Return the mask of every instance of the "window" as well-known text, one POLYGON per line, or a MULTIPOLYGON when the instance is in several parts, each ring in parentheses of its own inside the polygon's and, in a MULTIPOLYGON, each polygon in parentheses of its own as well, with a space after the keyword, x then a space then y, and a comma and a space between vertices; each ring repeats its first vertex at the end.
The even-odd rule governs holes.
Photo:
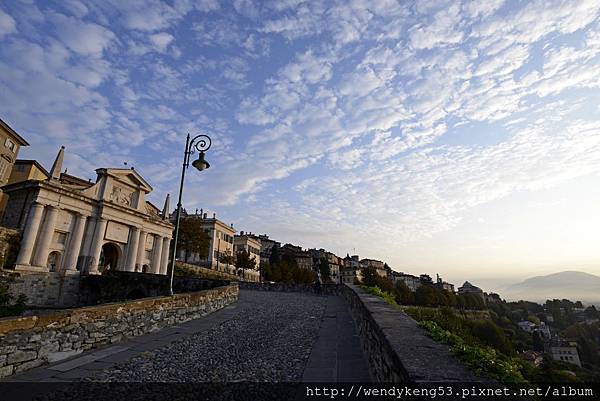
POLYGON ((63 245, 66 243, 67 235, 66 233, 61 232, 57 232, 55 233, 55 237, 54 239, 55 243, 63 245))
POLYGON ((15 166, 15 170, 18 172, 24 172, 25 170, 25 165, 21 164, 19 164, 15 166))
POLYGON ((9 138, 7 138, 5 142, 5 147, 6 147, 12 151, 14 154, 16 151, 16 144, 9 138))

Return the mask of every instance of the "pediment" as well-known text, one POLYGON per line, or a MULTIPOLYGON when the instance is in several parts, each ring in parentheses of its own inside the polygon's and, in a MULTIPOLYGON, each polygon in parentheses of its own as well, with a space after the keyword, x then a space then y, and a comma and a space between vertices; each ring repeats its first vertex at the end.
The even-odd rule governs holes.
POLYGON ((112 168, 110 169, 99 169, 95 171, 100 175, 105 174, 112 177, 116 181, 131 187, 139 188, 146 193, 152 192, 152 188, 147 182, 136 170, 132 169, 120 169, 112 168))

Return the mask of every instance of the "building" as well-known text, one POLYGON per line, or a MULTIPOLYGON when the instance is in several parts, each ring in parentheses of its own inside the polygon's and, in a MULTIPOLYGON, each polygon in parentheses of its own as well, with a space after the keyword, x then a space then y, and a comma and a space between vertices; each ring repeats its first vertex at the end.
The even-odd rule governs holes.
POLYGON ((533 333, 533 332, 536 327, 536 326, 533 322, 529 321, 521 321, 517 323, 520 329, 529 333, 533 333))
POLYGON ((375 269, 376 273, 381 276, 383 277, 387 277, 388 273, 385 267, 385 263, 381 261, 378 260, 365 258, 360 261, 361 268, 371 268, 375 269))
POLYGON ((318 272, 320 271, 321 260, 324 259, 327 261, 329 269, 330 275, 330 281, 334 283, 340 283, 340 269, 342 266, 342 259, 336 255, 323 249, 309 249, 308 251, 312 258, 313 269, 318 272))
POLYGON ((3 221, 4 225, 22 230, 23 234, 15 269, 24 271, 51 272, 65 274, 100 274, 106 270, 116 270, 162 274, 167 274, 169 248, 173 227, 168 220, 168 196, 162 212, 145 199, 153 189, 136 170, 119 168, 100 168, 96 170, 97 177, 94 183, 61 172, 65 147, 61 147, 47 180, 31 179, 6 185, 3 189, 9 197, 3 221))
POLYGON ((295 260, 298 267, 312 271, 313 267, 313 263, 311 254, 307 251, 303 250, 300 246, 296 246, 288 243, 284 245, 280 248, 282 258, 286 257, 295 260))
POLYGON ((251 236, 260 241, 261 245, 260 258, 260 263, 263 264, 268 263, 269 261, 274 247, 281 248, 281 243, 274 240, 270 239, 268 235, 263 234, 258 236, 254 234, 250 233, 247 235, 251 236))
MULTIPOLYGON (((233 224, 229 225, 216 218, 216 213, 210 219, 207 213, 204 213, 201 209, 200 213, 188 214, 182 209, 181 218, 186 219, 190 218, 197 219, 201 222, 201 229, 206 232, 209 238, 209 248, 207 257, 202 257, 196 253, 187 256, 186 262, 214 270, 236 275, 236 270, 233 263, 234 259, 234 241, 235 231, 233 224)), ((184 260, 186 257, 184 249, 178 249, 177 256, 177 260, 184 260)))
POLYGON ((529 351, 524 351, 521 355, 522 358, 530 362, 536 367, 540 367, 543 362, 543 353, 531 350, 527 350, 529 351))
POLYGON ((480 288, 473 285, 467 281, 462 286, 458 288, 458 293, 459 295, 468 294, 473 294, 478 296, 484 299, 484 295, 482 290, 480 288))
POLYGON ((403 281, 411 291, 415 292, 420 285, 421 285, 421 278, 413 275, 400 272, 400 273, 396 274, 393 276, 394 284, 398 281, 403 281))
POLYGON ((30 180, 46 180, 50 178, 49 174, 43 166, 35 160, 18 159, 16 160, 11 174, 8 181, 8 184, 30 180))
POLYGON ((260 275, 259 271, 260 267, 260 261, 261 241, 247 234, 242 231, 239 235, 234 235, 234 254, 236 255, 241 252, 244 251, 248 253, 251 260, 255 260, 255 268, 251 270, 243 270, 238 268, 237 274, 245 280, 248 281, 260 281, 260 275))
POLYGON ((343 260, 340 270, 340 277, 341 283, 352 284, 357 280, 361 282, 363 278, 362 271, 360 265, 359 256, 355 255, 351 256, 348 254, 343 260))
POLYGON ((444 290, 449 292, 454 293, 454 285, 450 283, 443 281, 441 277, 437 273, 436 278, 436 287, 441 290, 444 290))
MULTIPOLYGON (((10 127, 7 123, 0 119, 0 186, 10 183, 10 178, 21 146, 29 146, 29 143, 10 127)), ((8 197, 2 192, 0 192, 0 218, 2 217, 8 201, 8 197)))
POLYGON ((560 361, 570 363, 575 365, 581 367, 581 362, 578 354, 577 345, 575 342, 563 341, 556 341, 546 344, 547 351, 555 361, 560 361))

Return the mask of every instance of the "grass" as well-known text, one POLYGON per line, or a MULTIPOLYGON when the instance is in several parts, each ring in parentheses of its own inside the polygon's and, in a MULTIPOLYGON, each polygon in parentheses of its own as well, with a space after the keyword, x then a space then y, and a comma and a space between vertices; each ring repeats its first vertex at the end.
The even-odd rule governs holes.
POLYGON ((358 287, 360 287, 368 293, 379 297, 383 299, 389 304, 397 307, 398 305, 395 300, 395 298, 391 293, 383 291, 378 287, 376 286, 370 286, 362 285, 358 287))

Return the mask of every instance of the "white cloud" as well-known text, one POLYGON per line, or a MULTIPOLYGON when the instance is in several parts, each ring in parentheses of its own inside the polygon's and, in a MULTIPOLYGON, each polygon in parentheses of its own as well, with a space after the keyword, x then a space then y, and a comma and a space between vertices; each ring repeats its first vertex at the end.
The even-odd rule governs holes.
POLYGON ((16 32, 16 21, 8 14, 1 9, 0 10, 0 38, 1 40, 3 36, 16 32))
POLYGON ((103 52, 115 38, 115 35, 109 30, 100 25, 93 23, 87 23, 72 17, 65 16, 61 14, 53 14, 51 17, 56 26, 56 32, 59 38, 68 48, 77 53, 84 56, 101 56, 103 52))
POLYGON ((153 34, 149 36, 150 41, 154 46, 157 51, 162 52, 166 51, 167 47, 173 42, 175 38, 170 34, 166 32, 161 32, 159 33, 153 34))

